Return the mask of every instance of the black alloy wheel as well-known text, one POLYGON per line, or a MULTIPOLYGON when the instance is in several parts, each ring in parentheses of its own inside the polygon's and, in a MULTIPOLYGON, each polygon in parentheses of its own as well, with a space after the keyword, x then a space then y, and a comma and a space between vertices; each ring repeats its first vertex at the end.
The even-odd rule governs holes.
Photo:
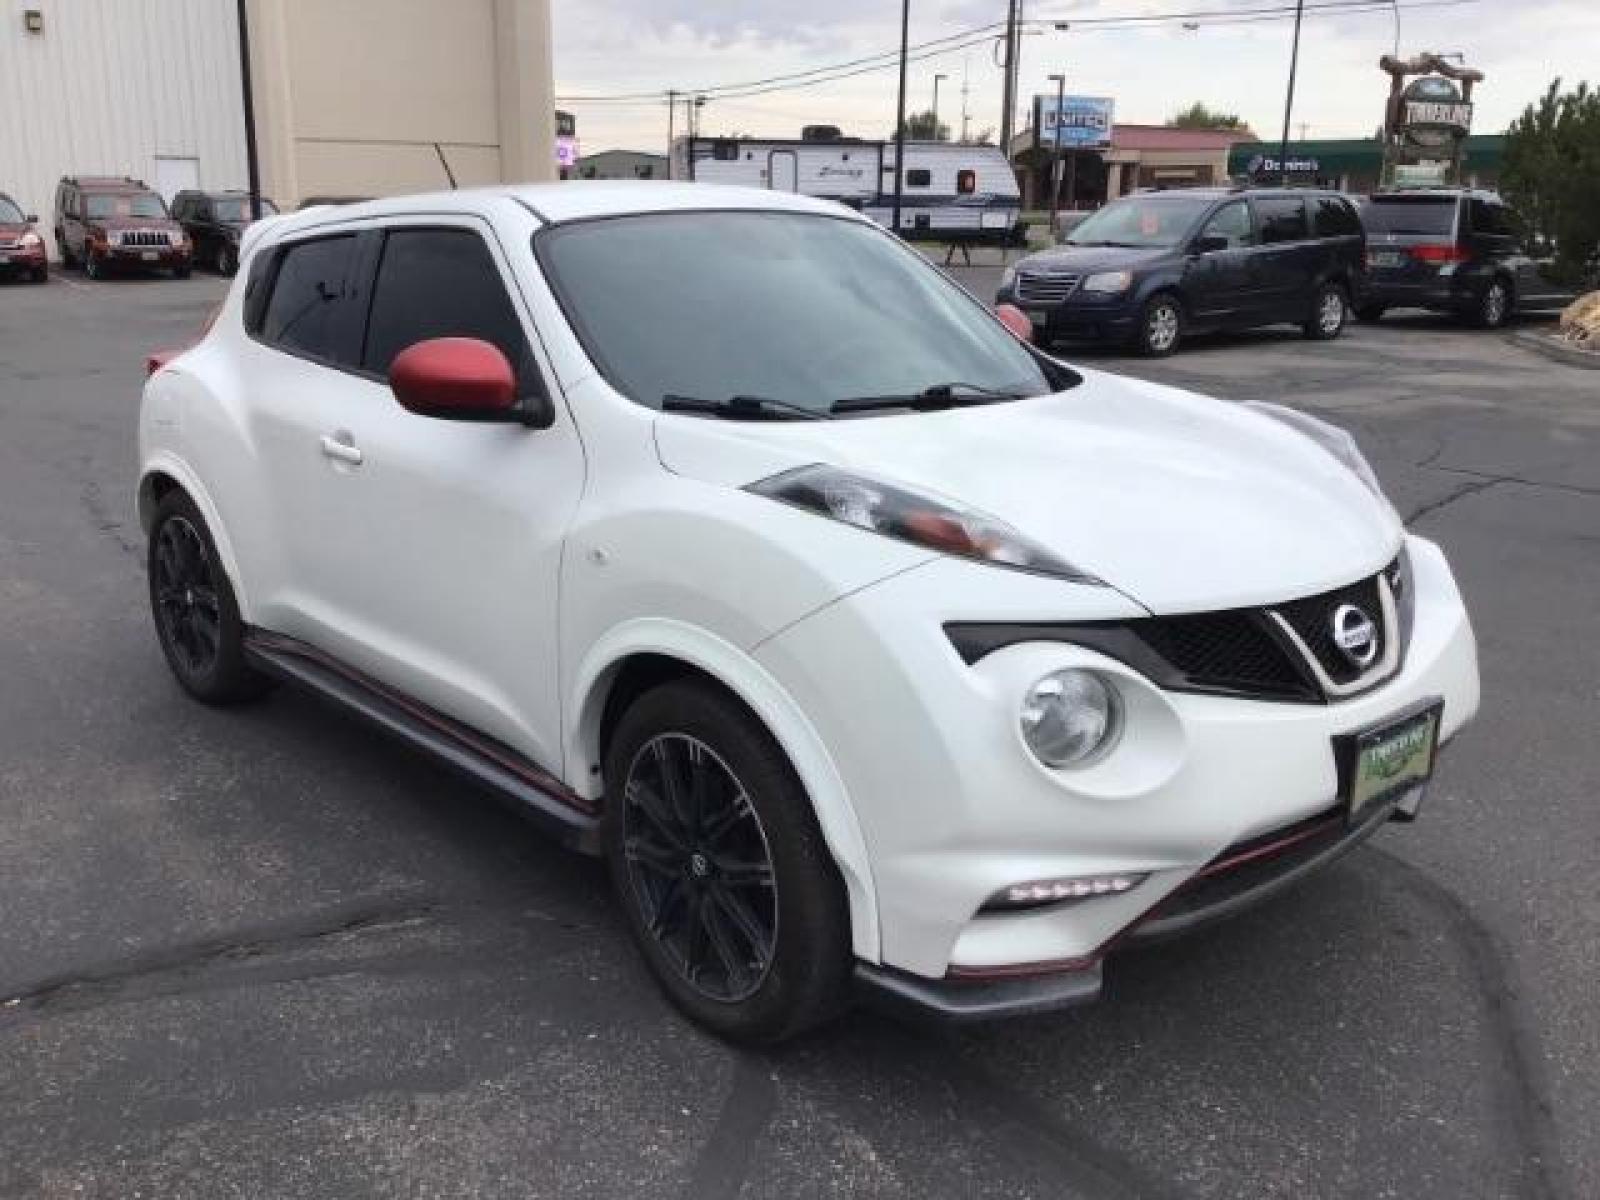
POLYGON ((759 989, 771 968, 778 928, 778 900, 775 875, 765 831, 742 783, 720 757, 700 740, 683 733, 664 733, 647 742, 634 757, 623 790, 623 851, 628 879, 646 929, 688 985, 709 1000, 728 1004, 745 1000, 759 989))
POLYGON ((221 612, 215 574, 208 551, 196 527, 184 516, 174 515, 162 523, 153 546, 151 585, 155 603, 159 634, 183 676, 200 679, 214 670, 221 650, 221 612))

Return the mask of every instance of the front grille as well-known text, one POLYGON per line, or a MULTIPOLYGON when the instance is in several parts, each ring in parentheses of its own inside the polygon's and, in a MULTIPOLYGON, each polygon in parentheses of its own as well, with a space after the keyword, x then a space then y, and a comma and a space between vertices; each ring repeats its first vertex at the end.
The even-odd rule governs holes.
POLYGON ((1019 271, 1016 282, 1017 298, 1024 301, 1047 303, 1057 303, 1065 299, 1076 287, 1081 276, 1076 273, 1035 273, 1019 271))
POLYGON ((166 248, 170 246, 170 235, 164 231, 142 230, 122 231, 118 237, 118 245, 125 247, 150 248, 166 248))
POLYGON ((1362 610, 1377 627, 1377 653, 1372 663, 1381 662, 1390 632, 1382 618, 1383 611, 1376 576, 1327 593, 1279 605, 1276 610, 1290 625, 1310 650, 1322 668, 1335 683, 1346 684, 1356 681, 1367 669, 1353 663, 1333 640, 1333 615, 1342 605, 1352 605, 1362 610))
POLYGON ((1313 687, 1257 613, 1248 609, 1134 622, 1135 632, 1157 655, 1184 676, 1192 688, 1288 697, 1315 697, 1313 687))
POLYGON ((20 245, 20 239, 9 235, 0 234, 0 250, 6 250, 13 249, 20 245))

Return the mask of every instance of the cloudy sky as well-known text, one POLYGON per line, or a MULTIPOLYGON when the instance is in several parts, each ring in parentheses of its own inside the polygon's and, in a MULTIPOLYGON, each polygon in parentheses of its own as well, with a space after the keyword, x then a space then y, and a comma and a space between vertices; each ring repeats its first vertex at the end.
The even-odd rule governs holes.
MULTIPOLYGON (((896 49, 899 36, 899 0, 554 0, 555 68, 560 106, 575 113, 584 152, 616 147, 663 151, 668 129, 664 100, 585 101, 581 98, 740 83, 815 69, 896 49)), ((1023 39, 1020 95, 1055 91, 1046 76, 1064 71, 1070 92, 1114 97, 1119 121, 1158 123, 1193 100, 1243 116, 1258 133, 1275 138, 1279 133, 1293 22, 1271 15, 1285 0, 1025 0, 1029 20, 1078 23, 1023 39), (1099 27, 1092 25, 1134 15, 1195 13, 1198 29, 1177 22, 1099 27)), ((1500 131, 1555 76, 1600 82, 1600 4, 1593 0, 1399 0, 1402 53, 1459 51, 1488 76, 1478 93, 1477 131, 1500 131)), ((1395 13, 1388 7, 1368 12, 1306 15, 1293 130, 1314 137, 1368 136, 1379 123, 1387 82, 1375 61, 1395 45, 1395 13)), ((935 72, 950 77, 940 85, 940 116, 960 131, 962 78, 970 88, 966 104, 974 133, 1000 124, 1000 77, 988 42, 962 47, 1005 18, 1006 0, 912 0, 911 42, 947 39, 937 56, 911 63, 907 107, 929 107, 935 72)), ((859 136, 887 136, 892 128, 897 76, 892 68, 818 86, 714 100, 703 109, 702 131, 794 137, 805 123, 831 123, 859 136)))

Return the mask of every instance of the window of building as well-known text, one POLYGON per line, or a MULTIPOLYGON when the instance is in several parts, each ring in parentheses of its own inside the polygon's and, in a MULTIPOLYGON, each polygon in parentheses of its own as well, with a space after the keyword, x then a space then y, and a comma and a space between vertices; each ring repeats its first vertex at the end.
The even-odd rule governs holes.
POLYGON ((284 250, 260 328, 260 337, 268 343, 295 353, 332 361, 341 358, 339 317, 347 290, 347 278, 356 242, 353 235, 299 242, 284 250))
POLYGON ((1303 240, 1307 238, 1308 232, 1304 201, 1299 195, 1259 197, 1254 202, 1260 224, 1262 242, 1268 244, 1303 240))
POLYGON ((927 169, 909 169, 906 173, 905 182, 907 187, 931 187, 931 171, 927 169))
POLYGON ((398 229, 388 232, 376 276, 362 362, 364 369, 386 376, 394 357, 417 342, 440 337, 468 337, 486 341, 501 349, 522 382, 532 378, 532 358, 518 317, 489 249, 479 234, 463 229, 398 229))
POLYGON ((1340 197, 1318 197, 1313 201, 1314 227, 1315 235, 1320 238, 1360 235, 1363 231, 1359 216, 1349 202, 1340 197))
POLYGON ((737 142, 729 140, 719 140, 713 143, 712 152, 713 159, 719 161, 738 161, 740 156, 740 149, 737 142))

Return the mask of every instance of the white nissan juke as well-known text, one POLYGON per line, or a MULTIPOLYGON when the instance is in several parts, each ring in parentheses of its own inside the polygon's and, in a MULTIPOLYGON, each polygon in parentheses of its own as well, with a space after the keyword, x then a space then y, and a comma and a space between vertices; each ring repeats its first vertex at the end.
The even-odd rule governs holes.
POLYGON ((1331 861, 1390 820, 1415 818, 1438 751, 1476 712, 1479 690, 1474 634, 1441 550, 1406 532, 1349 435, 1284 406, 1234 404, 1066 365, 1045 355, 893 236, 841 206, 776 192, 652 183, 506 187, 309 210, 251 228, 238 279, 198 345, 151 361, 140 419, 138 510, 149 540, 149 595, 162 650, 182 687, 210 704, 249 700, 282 679, 316 690, 508 797, 584 851, 606 855, 631 933, 667 995, 695 1020, 728 1038, 774 1041, 826 1018, 855 996, 958 1018, 1037 1012, 1094 998, 1108 952, 1238 911, 1331 861))

